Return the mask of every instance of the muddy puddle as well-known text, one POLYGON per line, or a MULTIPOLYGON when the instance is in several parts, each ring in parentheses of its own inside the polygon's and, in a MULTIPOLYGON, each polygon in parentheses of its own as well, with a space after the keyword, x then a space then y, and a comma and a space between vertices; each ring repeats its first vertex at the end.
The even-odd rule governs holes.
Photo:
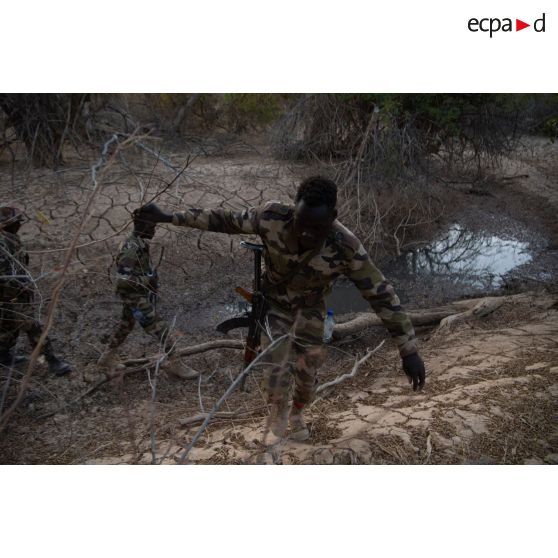
POLYGON ((489 229, 469 228, 463 223, 453 223, 430 243, 405 253, 384 267, 383 272, 394 284, 403 304, 411 303, 421 306, 440 304, 468 296, 496 293, 507 287, 514 279, 546 280, 550 277, 545 249, 546 243, 544 239, 516 223, 511 232, 495 232, 489 229))
POLYGON ((479 287, 495 287, 500 285, 505 274, 516 267, 532 260, 528 243, 487 234, 473 232, 458 224, 453 224, 441 239, 424 248, 407 253, 404 257, 404 264, 409 273, 418 276, 428 275, 433 277, 448 275, 465 278, 471 285, 479 287))
MULTIPOLYGON (((477 223, 454 223, 447 226, 430 243, 404 253, 399 257, 381 266, 382 272, 394 285, 403 304, 421 307, 427 307, 466 297, 500 292, 518 271, 529 276, 547 281, 553 274, 548 272, 548 260, 545 256, 545 240, 517 222, 505 221, 500 218, 495 228, 488 218, 484 221, 485 229, 477 223)), ((333 310, 335 314, 365 311, 370 308, 354 285, 344 278, 335 284, 331 294, 326 298, 327 308, 333 310)), ((229 301, 199 309, 197 319, 198 327, 214 328, 220 321, 241 314, 247 307, 243 300, 234 300, 234 293, 229 301)))
MULTIPOLYGON (((488 229, 479 228, 478 224, 470 227, 463 223, 453 223, 446 228, 430 243, 409 251, 381 267, 384 274, 394 285, 403 304, 412 304, 418 306, 430 306, 478 294, 497 293, 514 279, 521 278, 544 282, 551 281, 555 275, 550 268, 548 254, 545 250, 545 240, 514 221, 500 221, 500 231, 495 232, 488 219, 488 229)), ((327 300, 327 306, 337 314, 367 310, 368 306, 357 290, 350 282, 343 280, 337 284, 327 300)))

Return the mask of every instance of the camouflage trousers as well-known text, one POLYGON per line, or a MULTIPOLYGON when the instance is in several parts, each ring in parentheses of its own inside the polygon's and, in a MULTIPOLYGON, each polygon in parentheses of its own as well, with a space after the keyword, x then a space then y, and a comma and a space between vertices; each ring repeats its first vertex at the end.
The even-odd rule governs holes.
POLYGON ((308 404, 314 399, 318 382, 317 373, 325 358, 325 350, 322 343, 324 318, 322 309, 316 308, 299 310, 295 316, 273 309, 269 311, 266 317, 265 329, 262 333, 261 341, 262 351, 266 350, 274 340, 286 334, 291 334, 263 356, 262 361, 265 365, 264 378, 264 388, 270 403, 287 403, 292 390, 292 397, 294 402, 300 405, 308 404))
MULTIPOLYGON (((0 302, 0 352, 4 352, 11 351, 15 346, 21 332, 27 335, 29 342, 33 348, 37 345, 42 332, 42 326, 33 316, 33 305, 29 302, 0 302)), ((43 345, 41 352, 48 357, 53 354, 52 344, 48 336, 43 345)))
POLYGON ((122 303, 122 313, 119 323, 109 339, 108 344, 109 348, 115 348, 121 345, 134 328, 137 321, 144 331, 159 341, 166 352, 172 353, 177 341, 180 336, 177 331, 171 331, 171 326, 164 320, 157 316, 154 305, 147 296, 136 294, 132 294, 120 295, 122 303))

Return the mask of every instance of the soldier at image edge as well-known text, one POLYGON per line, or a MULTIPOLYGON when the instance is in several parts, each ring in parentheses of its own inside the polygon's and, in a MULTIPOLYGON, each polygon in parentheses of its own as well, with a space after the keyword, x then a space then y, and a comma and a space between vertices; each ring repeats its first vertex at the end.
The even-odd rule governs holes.
POLYGON ((325 177, 315 176, 302 181, 297 191, 294 205, 274 202, 241 211, 190 208, 174 213, 165 212, 153 204, 140 208, 143 218, 154 223, 163 222, 221 233, 259 235, 264 245, 265 271, 261 287, 268 304, 265 328, 267 334, 262 334, 262 349, 268 347, 272 340, 294 329, 294 340, 287 338, 264 357, 267 364, 264 379, 271 415, 269 445, 277 444, 285 436, 290 423, 290 438, 301 441, 309 438, 309 431, 303 416, 304 409, 314 399, 317 386, 317 371, 324 359, 323 338, 323 325, 326 312, 325 299, 337 277, 344 275, 352 281, 382 321, 397 345, 402 359, 402 367, 414 390, 421 390, 425 383, 425 367, 418 351, 414 329, 409 317, 402 308, 393 287, 372 262, 360 241, 337 220, 337 188, 335 183, 325 177), (292 405, 288 398, 294 381, 292 405))
POLYGON ((134 228, 132 233, 121 245, 116 260, 117 273, 116 292, 120 298, 122 305, 121 319, 110 337, 106 348, 97 362, 98 367, 110 376, 115 376, 119 367, 117 350, 134 328, 137 321, 144 331, 159 341, 163 350, 168 357, 161 367, 171 374, 182 379, 193 379, 199 377, 199 372, 185 365, 176 353, 177 343, 182 334, 175 330, 164 320, 159 317, 155 307, 158 289, 158 275, 151 262, 149 241, 154 237, 156 225, 142 219, 139 210, 133 212, 134 228))
MULTIPOLYGON (((34 300, 36 292, 36 287, 28 270, 29 257, 18 234, 20 228, 25 221, 24 213, 16 207, 0 207, 0 366, 10 366, 26 359, 22 356, 15 355, 14 350, 20 333, 25 332, 32 346, 36 347, 42 333, 42 326, 34 317, 34 300)), ((71 365, 55 355, 51 340, 47 336, 41 349, 48 366, 49 372, 59 376, 65 375, 71 371, 71 365)))

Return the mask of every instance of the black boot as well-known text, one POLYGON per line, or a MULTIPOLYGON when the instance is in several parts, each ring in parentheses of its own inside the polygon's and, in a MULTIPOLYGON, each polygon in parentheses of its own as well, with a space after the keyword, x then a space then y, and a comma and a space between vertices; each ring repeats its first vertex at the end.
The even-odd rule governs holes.
POLYGON ((59 358, 55 355, 51 340, 49 337, 47 337, 43 347, 42 352, 48 365, 49 372, 54 374, 57 376, 61 376, 71 372, 72 368, 70 364, 62 359, 59 358))
POLYGON ((10 366, 26 361, 26 357, 19 355, 14 356, 13 351, 9 350, 0 351, 0 366, 10 367, 10 366))
POLYGON ((69 363, 59 358, 54 355, 50 355, 45 357, 48 365, 49 372, 54 374, 57 376, 61 376, 71 372, 72 368, 69 363))
POLYGON ((14 362, 14 356, 11 350, 3 350, 1 351, 0 352, 0 366, 4 366, 7 367, 11 366, 14 362))

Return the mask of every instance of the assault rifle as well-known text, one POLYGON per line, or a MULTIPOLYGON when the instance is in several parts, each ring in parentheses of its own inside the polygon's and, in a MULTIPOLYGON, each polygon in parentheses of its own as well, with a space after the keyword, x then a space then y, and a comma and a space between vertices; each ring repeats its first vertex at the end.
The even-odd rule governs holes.
MULTIPOLYGON (((246 339, 243 364, 245 368, 255 359, 260 350, 260 338, 262 326, 267 310, 267 304, 261 289, 261 263, 262 253, 264 245, 243 241, 239 245, 252 251, 254 255, 254 272, 253 293, 239 286, 234 290, 247 301, 251 304, 250 310, 245 311, 244 315, 226 320, 220 323, 216 329, 221 333, 225 334, 234 329, 241 327, 248 327, 248 333, 246 339)), ((241 384, 241 389, 244 389, 245 377, 241 384)))

